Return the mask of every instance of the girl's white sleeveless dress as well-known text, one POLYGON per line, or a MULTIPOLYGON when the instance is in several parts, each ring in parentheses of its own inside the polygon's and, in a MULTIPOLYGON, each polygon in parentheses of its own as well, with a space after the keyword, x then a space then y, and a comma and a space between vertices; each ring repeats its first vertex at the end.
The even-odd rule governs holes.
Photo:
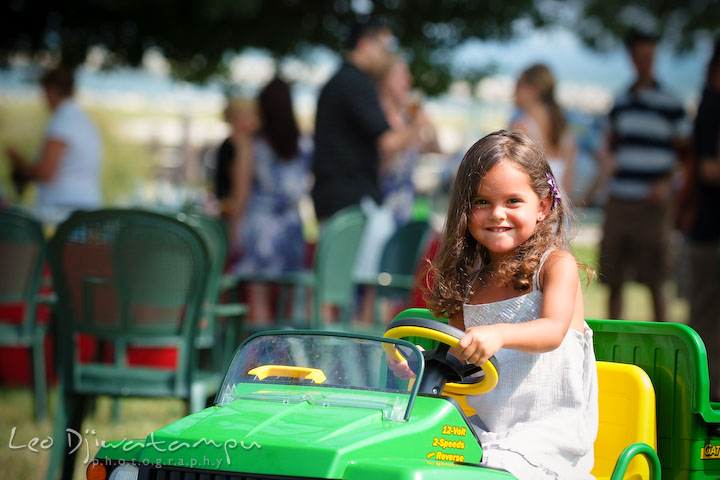
MULTIPOLYGON (((582 480, 595 478, 590 473, 594 464, 593 447, 598 428, 597 372, 593 347, 592 331, 586 324, 584 334, 570 327, 560 346, 553 351, 537 354, 531 354, 503 348, 495 355, 499 363, 499 382, 496 388, 487 394, 468 396, 468 404, 479 413, 470 419, 483 447, 482 465, 507 470, 521 480, 555 479, 582 480)), ((540 317, 542 297, 538 282, 538 275, 549 252, 545 252, 534 278, 534 290, 527 294, 497 302, 476 305, 464 304, 463 309, 465 327, 503 323, 523 323, 540 317)))

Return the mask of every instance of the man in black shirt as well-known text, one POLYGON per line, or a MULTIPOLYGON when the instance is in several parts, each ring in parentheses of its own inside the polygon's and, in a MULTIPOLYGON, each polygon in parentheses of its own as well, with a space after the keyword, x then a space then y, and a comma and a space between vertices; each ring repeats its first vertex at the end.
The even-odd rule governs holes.
POLYGON ((315 182, 312 195, 318 219, 322 221, 344 207, 358 204, 363 197, 370 197, 377 203, 381 202, 378 180, 380 153, 391 153, 406 147, 417 135, 418 127, 412 126, 400 130, 392 129, 386 120, 379 102, 375 81, 389 65, 393 38, 389 29, 376 23, 368 23, 355 26, 348 42, 348 51, 341 67, 322 89, 318 100, 315 133, 315 150, 313 164, 315 182))

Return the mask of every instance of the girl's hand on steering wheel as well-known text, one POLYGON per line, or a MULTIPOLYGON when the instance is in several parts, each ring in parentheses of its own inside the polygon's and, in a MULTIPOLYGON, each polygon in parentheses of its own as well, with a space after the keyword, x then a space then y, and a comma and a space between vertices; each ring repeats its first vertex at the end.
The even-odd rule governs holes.
POLYGON ((497 353, 504 345, 500 329, 495 325, 478 326, 467 329, 466 333, 460 341, 457 348, 463 359, 470 363, 480 366, 486 363, 489 358, 497 353))
MULTIPOLYGON (((415 378, 415 374, 409 366, 407 360, 399 361, 393 358, 390 355, 386 355, 386 362, 389 368, 395 376, 401 379, 408 379, 415 378)), ((423 347, 417 346, 420 351, 424 351, 423 347)))

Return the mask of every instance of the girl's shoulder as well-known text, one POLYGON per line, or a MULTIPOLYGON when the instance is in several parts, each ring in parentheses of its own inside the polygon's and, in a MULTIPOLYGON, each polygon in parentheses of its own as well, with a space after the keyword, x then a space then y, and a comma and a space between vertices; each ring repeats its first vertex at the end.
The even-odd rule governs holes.
POLYGON ((574 262, 576 261, 574 255, 569 251, 563 248, 557 247, 558 248, 553 248, 546 253, 546 259, 545 264, 547 265, 553 262, 557 262, 565 259, 574 262))
POLYGON ((546 253, 537 273, 540 288, 542 289, 548 279, 558 275, 566 275, 568 274, 577 275, 578 264, 575 258, 571 252, 557 248, 546 253))

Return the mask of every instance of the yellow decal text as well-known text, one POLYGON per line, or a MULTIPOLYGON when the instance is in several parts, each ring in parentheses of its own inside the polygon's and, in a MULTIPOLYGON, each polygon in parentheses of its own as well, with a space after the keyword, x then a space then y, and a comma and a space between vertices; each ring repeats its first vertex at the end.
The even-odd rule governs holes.
POLYGON ((464 456, 462 455, 452 454, 448 454, 444 453, 441 451, 437 451, 435 456, 436 460, 441 460, 455 462, 463 462, 464 460, 464 456))
POLYGON ((716 459, 720 459, 720 445, 706 444, 703 448, 701 452, 701 460, 716 459))
POLYGON ((466 427, 462 427, 449 425, 444 425, 442 428, 442 435, 447 435, 466 436, 466 427))
POLYGON ((465 445, 462 440, 454 441, 447 440, 443 438, 434 437, 433 443, 433 447, 439 447, 443 449, 448 448, 460 449, 464 449, 465 445))

